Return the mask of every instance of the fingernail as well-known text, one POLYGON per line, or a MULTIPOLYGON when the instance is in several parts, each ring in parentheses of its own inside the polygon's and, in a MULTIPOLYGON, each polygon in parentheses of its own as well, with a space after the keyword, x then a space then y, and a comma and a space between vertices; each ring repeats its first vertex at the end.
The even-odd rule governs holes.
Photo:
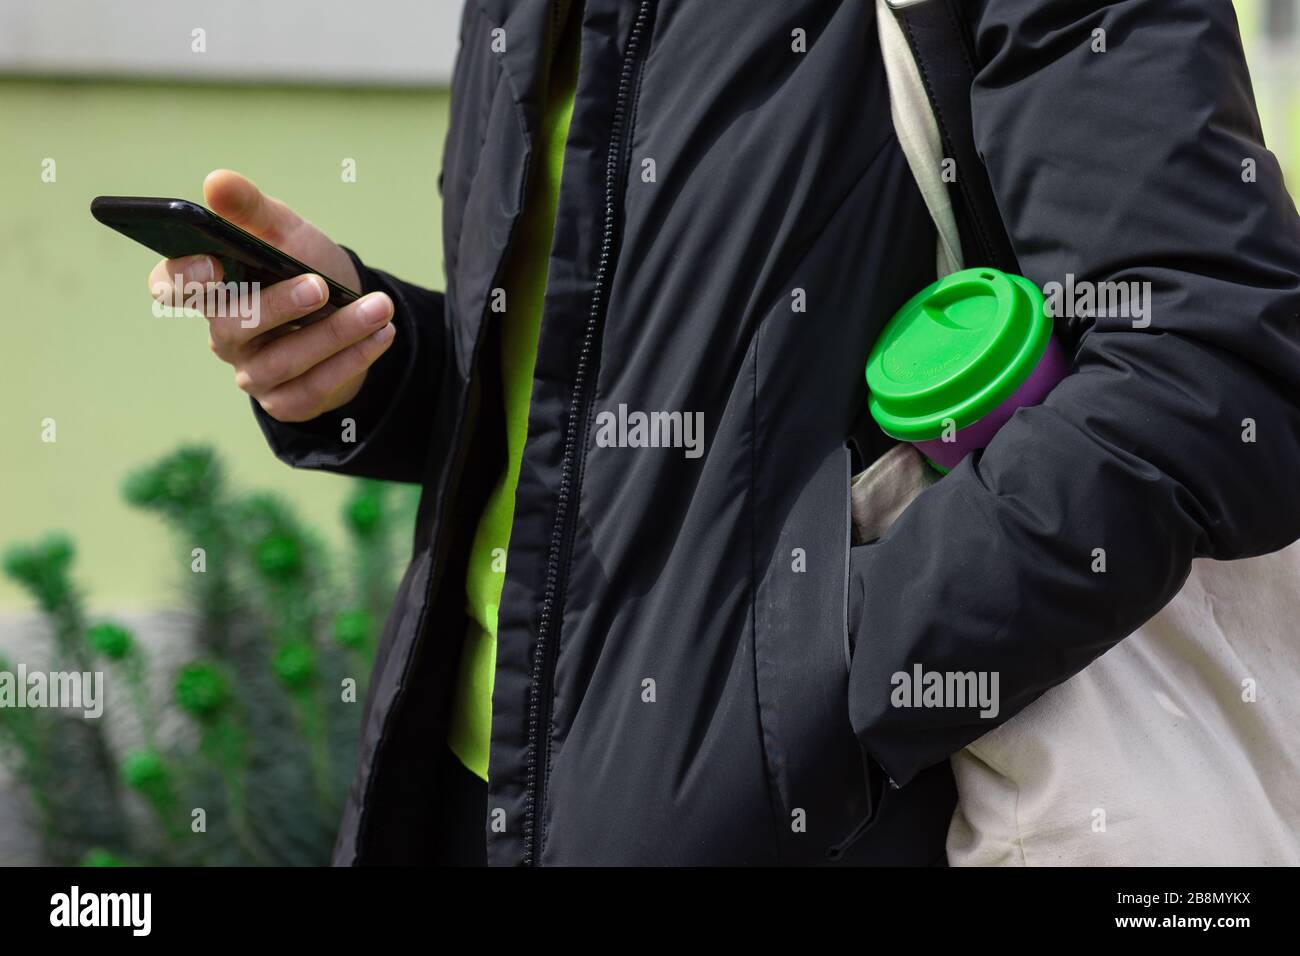
POLYGON ((358 306, 360 316, 366 325, 376 325, 387 322, 391 314, 387 297, 383 295, 375 295, 363 299, 358 306))
POLYGON ((394 327, 391 323, 385 325, 373 334, 374 340, 380 344, 384 344, 393 338, 395 331, 394 327))
POLYGON ((324 284, 317 276, 306 276, 298 281, 292 289, 291 296, 294 305, 304 308, 320 304, 325 297, 324 284))
POLYGON ((184 268, 185 280, 200 283, 206 283, 212 281, 215 276, 214 266, 211 258, 204 256, 196 259, 184 268))

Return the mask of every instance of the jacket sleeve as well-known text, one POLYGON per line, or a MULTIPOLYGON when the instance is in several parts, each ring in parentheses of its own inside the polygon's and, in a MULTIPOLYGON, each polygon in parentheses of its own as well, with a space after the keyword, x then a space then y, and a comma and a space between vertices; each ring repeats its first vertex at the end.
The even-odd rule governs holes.
POLYGON ((366 267, 352 251, 347 249, 362 279, 363 295, 375 291, 387 292, 395 304, 394 323, 396 333, 392 346, 372 366, 358 395, 345 405, 305 423, 282 423, 270 417, 253 401, 254 413, 272 450, 283 461, 292 466, 384 480, 420 483, 433 431, 432 421, 445 353, 446 329, 443 296, 366 267), (344 441, 344 419, 355 422, 353 441, 344 441))
POLYGON ((1264 146, 1230 0, 1129 0, 1101 5, 1081 0, 987 0, 972 7, 979 67, 971 96, 976 138, 1022 268, 1038 285, 1077 280, 1150 283, 1149 325, 1125 316, 1077 317, 1056 326, 1073 353, 1073 371, 1041 406, 1019 410, 988 446, 922 494, 879 541, 852 549, 850 585, 850 715, 864 751, 900 786, 1015 714, 1045 691, 1075 674, 1160 610, 1179 591, 1194 558, 1236 559, 1274 551, 1300 538, 1300 227, 1276 161, 1264 146), (892 707, 892 674, 925 671, 998 673, 1001 708, 994 719, 980 718, 978 709, 892 707))

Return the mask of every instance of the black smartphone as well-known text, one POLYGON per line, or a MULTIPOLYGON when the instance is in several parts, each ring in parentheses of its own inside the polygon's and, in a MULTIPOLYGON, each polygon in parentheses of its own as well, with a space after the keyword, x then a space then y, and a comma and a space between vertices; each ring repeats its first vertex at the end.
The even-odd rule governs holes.
MULTIPOLYGON (((307 273, 320 273, 202 206, 186 200, 165 198, 100 196, 92 200, 90 210, 95 219, 167 258, 208 254, 219 260, 223 271, 223 281, 259 283, 263 287, 307 273)), ((358 298, 359 294, 323 275, 329 290, 327 305, 311 315, 294 321, 301 325, 313 322, 358 298)))

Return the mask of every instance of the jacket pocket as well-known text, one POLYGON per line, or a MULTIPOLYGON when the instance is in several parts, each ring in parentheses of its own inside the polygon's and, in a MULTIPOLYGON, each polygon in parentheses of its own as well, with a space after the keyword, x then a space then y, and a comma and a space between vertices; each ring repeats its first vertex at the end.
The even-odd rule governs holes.
POLYGON ((898 444, 875 461, 865 470, 852 477, 849 486, 849 507, 851 518, 851 546, 846 567, 848 575, 846 609, 846 665, 851 666, 860 627, 860 602, 856 591, 861 585, 853 571, 854 557, 860 547, 869 545, 885 534, 902 513, 920 493, 939 479, 939 475, 927 466, 922 456, 909 444, 898 444))
MULTIPOLYGON (((799 459, 784 466, 801 471, 781 495, 763 495, 760 500, 781 504, 758 511, 755 523, 759 561, 755 586, 754 657, 759 722, 782 863, 824 863, 825 848, 855 824, 866 808, 859 748, 849 719, 846 633, 848 562, 852 531, 849 493, 852 466, 846 445, 832 445, 820 460, 799 459)), ((775 466, 760 475, 770 480, 783 472, 775 466)))
MULTIPOLYGON (((845 652, 846 666, 850 670, 855 653, 866 652, 863 630, 861 590, 863 583, 854 571, 855 556, 885 534, 913 500, 941 477, 926 465, 922 456, 909 444, 898 444, 848 481, 851 543, 846 564, 847 585, 846 590, 845 652)), ((827 850, 827 859, 840 861, 875 825, 889 796, 890 784, 881 768, 862 752, 860 758, 867 806, 854 827, 827 850)))
POLYGON ((927 466, 922 455, 909 444, 901 443, 889 450, 864 471, 853 477, 850 488, 850 501, 854 545, 867 544, 883 536, 911 502, 941 476, 927 466))

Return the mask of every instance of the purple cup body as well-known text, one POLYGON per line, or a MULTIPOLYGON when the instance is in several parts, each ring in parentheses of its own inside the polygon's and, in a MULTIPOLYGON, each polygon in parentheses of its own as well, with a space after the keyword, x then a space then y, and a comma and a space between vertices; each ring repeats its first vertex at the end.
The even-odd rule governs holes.
POLYGON ((986 447, 996 433, 1010 418, 1017 408, 1040 404, 1055 385, 1069 373, 1069 363, 1053 332, 1041 358, 1029 376, 1006 400, 974 423, 956 431, 951 441, 944 441, 940 438, 911 443, 926 457, 945 472, 951 470, 970 452, 986 447))

